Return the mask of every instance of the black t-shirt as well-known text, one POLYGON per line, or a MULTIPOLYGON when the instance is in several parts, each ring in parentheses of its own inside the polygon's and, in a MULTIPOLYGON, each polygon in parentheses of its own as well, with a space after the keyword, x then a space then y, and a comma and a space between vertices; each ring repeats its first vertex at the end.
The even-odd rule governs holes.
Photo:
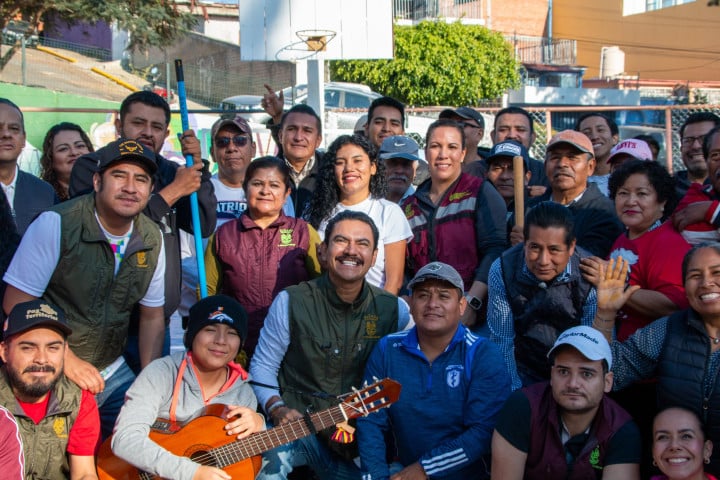
MULTIPOLYGON (((530 402, 524 393, 520 390, 516 390, 510 396, 498 415, 495 429, 513 446, 524 453, 528 453, 530 446, 530 433, 531 413, 530 402)), ((641 455, 641 438, 639 430, 633 421, 629 421, 615 433, 609 441, 603 465, 634 463, 640 463, 641 455)))

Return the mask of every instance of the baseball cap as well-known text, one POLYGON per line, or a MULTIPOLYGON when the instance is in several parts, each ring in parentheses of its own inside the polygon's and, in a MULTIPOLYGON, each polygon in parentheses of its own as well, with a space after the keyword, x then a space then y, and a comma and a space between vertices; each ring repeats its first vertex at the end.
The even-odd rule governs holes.
POLYGON ((142 166, 151 176, 157 171, 156 156, 149 148, 134 140, 123 138, 119 138, 96 151, 97 159, 97 167, 100 172, 105 170, 114 163, 131 162, 136 162, 142 166))
POLYGON ((357 134, 364 134, 364 129, 366 122, 367 124, 368 115, 364 114, 360 116, 356 122, 354 127, 353 132, 357 134))
POLYGON ((495 159, 519 156, 523 157, 524 167, 526 171, 529 169, 529 155, 527 149, 520 143, 514 140, 506 140, 493 146, 488 157, 485 159, 488 165, 495 159))
POLYGON ((461 275, 451 266, 442 262, 435 261, 427 264, 420 269, 408 284, 408 289, 412 290, 413 286, 430 279, 444 280, 464 292, 464 285, 461 275))
POLYGON ((549 150, 553 147, 560 144, 568 144, 583 152, 594 156, 594 152, 592 143, 586 135, 580 132, 573 130, 564 130, 553 136, 547 145, 547 150, 549 150))
POLYGON ((627 139, 614 146, 606 163, 612 163, 614 157, 621 154, 627 154, 639 160, 652 160, 653 156, 648 144, 645 141, 637 139, 627 139))
POLYGON ((243 133, 250 135, 252 135, 252 131, 250 126, 246 119, 239 115, 235 115, 235 118, 222 118, 215 122, 211 128, 211 137, 213 142, 217 133, 224 127, 229 126, 233 126, 238 129, 243 133))
POLYGON ((609 344, 603 335, 597 330, 588 326, 577 326, 566 330, 560 334, 552 348, 548 353, 548 358, 550 358, 553 352, 561 345, 570 345, 591 361, 606 360, 609 371, 612 367, 612 353, 609 344))
POLYGON ((190 351, 195 335, 203 328, 208 325, 220 323, 228 325, 236 330, 240 336, 242 345, 247 336, 248 320, 246 311, 238 301, 226 295, 215 295, 206 297, 197 302, 189 310, 189 317, 187 329, 184 339, 184 346, 190 351))
POLYGON ((406 136, 397 135, 395 136, 391 136, 384 139, 379 150, 379 159, 384 160, 392 158, 401 158, 413 161, 419 161, 418 153, 419 147, 417 143, 411 138, 406 136))
POLYGON ((438 118, 451 118, 455 116, 458 116, 465 119, 471 119, 476 121, 478 125, 484 128, 484 118, 479 112, 472 108, 467 106, 463 106, 455 109, 445 109, 440 113, 438 118))
POLYGON ((66 337, 73 332, 70 328, 61 309, 54 305, 41 299, 37 299, 31 301, 19 303, 13 308, 4 323, 3 332, 3 338, 6 339, 13 335, 19 334, 31 329, 43 326, 58 330, 66 337))

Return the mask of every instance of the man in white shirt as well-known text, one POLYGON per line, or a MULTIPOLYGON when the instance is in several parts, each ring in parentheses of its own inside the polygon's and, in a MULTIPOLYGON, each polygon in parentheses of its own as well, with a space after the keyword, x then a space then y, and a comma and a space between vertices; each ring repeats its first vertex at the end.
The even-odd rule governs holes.
POLYGON ((130 313, 136 303, 140 304, 140 358, 142 367, 161 355, 165 327, 163 307, 165 301, 164 290, 165 256, 161 233, 157 225, 142 213, 149 199, 157 166, 154 153, 147 147, 135 141, 121 138, 96 152, 98 172, 93 175, 94 192, 65 202, 40 215, 29 227, 4 277, 7 287, 3 301, 3 309, 7 314, 17 303, 42 298, 61 307, 65 312, 73 332, 68 339, 69 347, 65 360, 65 373, 73 382, 95 394, 100 411, 103 435, 109 435, 124 398, 124 393, 134 379, 134 375, 121 356, 127 339, 130 313))

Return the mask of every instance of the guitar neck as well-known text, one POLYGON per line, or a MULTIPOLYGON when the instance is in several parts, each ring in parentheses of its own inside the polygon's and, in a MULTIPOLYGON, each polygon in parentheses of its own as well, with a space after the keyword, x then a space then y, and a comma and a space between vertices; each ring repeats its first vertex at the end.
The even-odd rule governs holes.
MULTIPOLYGON (((218 467, 221 468, 233 464, 304 437, 312 435, 304 417, 265 431, 256 433, 244 439, 233 442, 211 450, 211 454, 215 457, 218 467)), ((339 405, 310 415, 310 419, 316 431, 324 430, 346 420, 339 405)), ((356 416, 348 414, 348 418, 356 416)))

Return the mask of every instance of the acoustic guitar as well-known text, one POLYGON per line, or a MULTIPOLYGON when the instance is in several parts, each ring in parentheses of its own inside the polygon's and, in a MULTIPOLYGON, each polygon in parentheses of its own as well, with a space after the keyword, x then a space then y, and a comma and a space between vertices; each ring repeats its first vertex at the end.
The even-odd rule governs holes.
MULTIPOLYGON (((148 438, 175 455, 187 457, 200 464, 220 468, 237 480, 253 480, 261 465, 261 453, 310 435, 312 431, 305 418, 296 420, 265 431, 255 433, 246 438, 239 440, 227 435, 223 428, 227 422, 223 415, 227 410, 226 405, 216 404, 204 408, 196 418, 182 424, 158 418, 152 426, 148 438)), ((325 410, 308 415, 314 431, 320 431, 350 419, 363 416, 380 409, 388 407, 398 399, 401 385, 394 380, 386 378, 363 389, 340 397, 341 403, 325 410)), ((112 454, 110 437, 102 444, 98 454, 97 467, 99 480, 147 480, 161 478, 140 470, 112 454)))

